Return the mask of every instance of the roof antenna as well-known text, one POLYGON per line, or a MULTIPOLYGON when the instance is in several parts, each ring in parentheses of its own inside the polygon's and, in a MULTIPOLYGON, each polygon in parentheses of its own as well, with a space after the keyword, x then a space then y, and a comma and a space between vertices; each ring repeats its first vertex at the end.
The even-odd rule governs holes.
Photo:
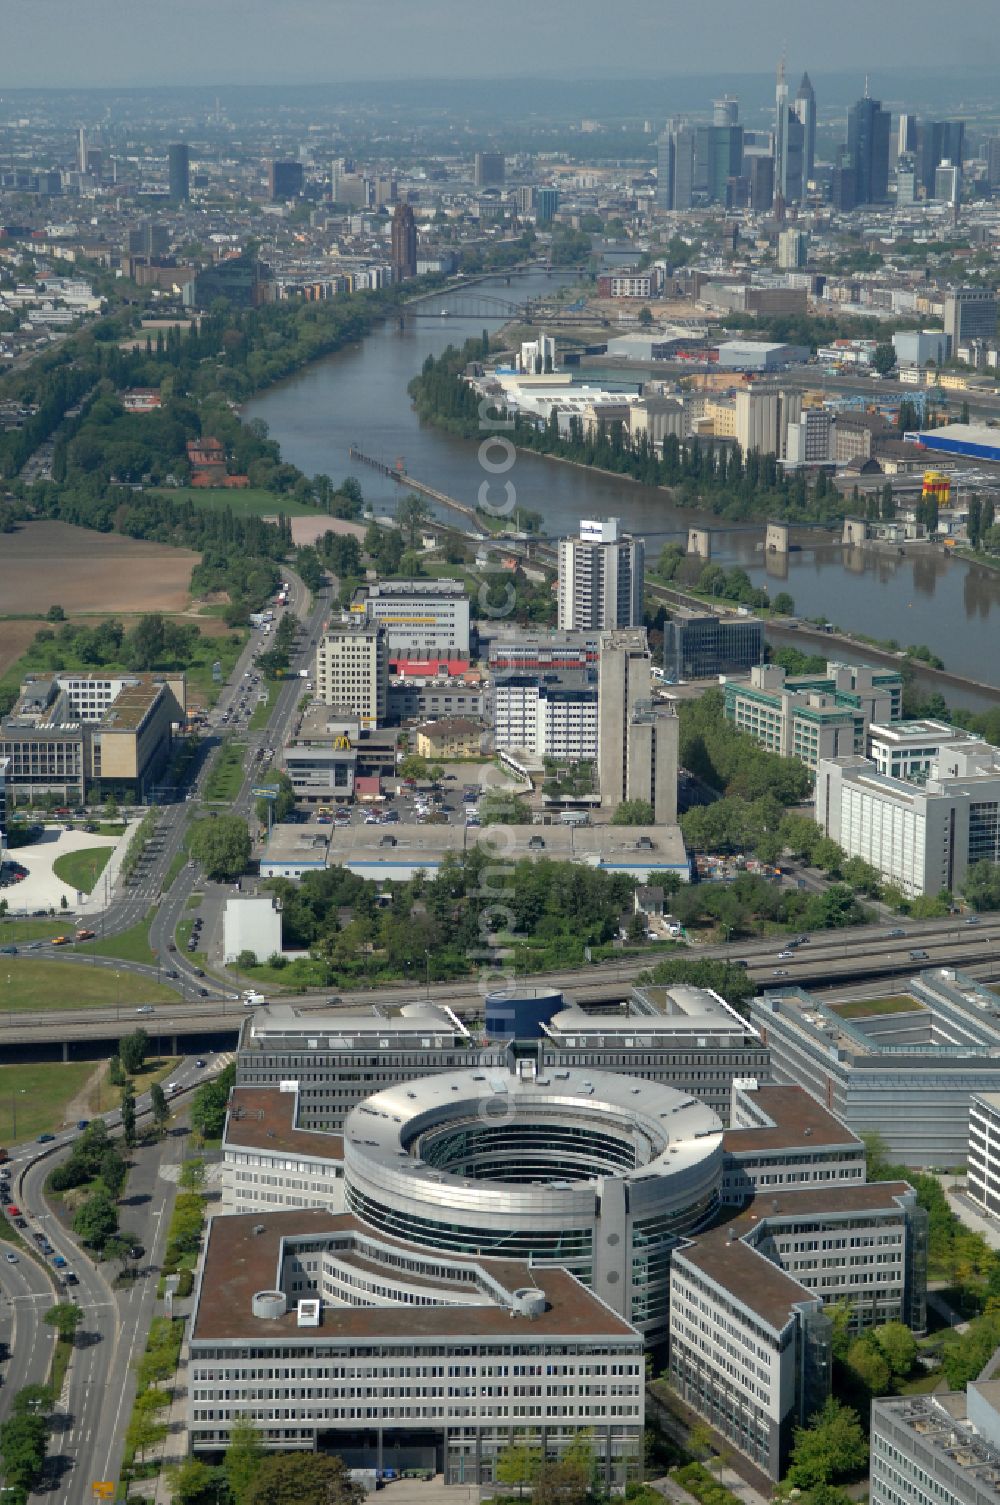
POLYGON ((870 98, 870 76, 867 72, 865 76, 864 96, 865 100, 870 98))

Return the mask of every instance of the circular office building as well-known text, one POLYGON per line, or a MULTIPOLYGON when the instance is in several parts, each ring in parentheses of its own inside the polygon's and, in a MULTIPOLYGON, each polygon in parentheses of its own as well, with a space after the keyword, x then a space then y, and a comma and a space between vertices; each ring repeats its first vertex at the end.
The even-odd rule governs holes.
POLYGON ((713 1110, 673 1088, 616 1073, 557 1070, 541 1076, 497 1069, 445 1073, 388 1087, 351 1110, 343 1132, 346 1206, 363 1223, 395 1239, 452 1253, 565 1265, 620 1314, 648 1334, 665 1329, 669 1283, 669 1255, 676 1242, 708 1220, 717 1208, 722 1174, 722 1125, 713 1110))

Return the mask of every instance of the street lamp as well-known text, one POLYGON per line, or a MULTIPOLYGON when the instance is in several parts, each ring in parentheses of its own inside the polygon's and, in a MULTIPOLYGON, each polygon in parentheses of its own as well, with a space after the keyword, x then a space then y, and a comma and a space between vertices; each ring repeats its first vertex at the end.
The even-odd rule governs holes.
POLYGON ((116 990, 116 1021, 120 1020, 120 973, 117 969, 115 972, 116 990))

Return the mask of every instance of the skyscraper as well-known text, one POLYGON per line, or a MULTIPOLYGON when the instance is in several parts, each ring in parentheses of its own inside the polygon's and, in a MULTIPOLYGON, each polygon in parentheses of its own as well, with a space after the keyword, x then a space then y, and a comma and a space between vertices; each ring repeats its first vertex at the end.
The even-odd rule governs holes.
POLYGON ((391 251, 394 276, 398 282, 416 276, 417 268, 417 234, 413 208, 407 203, 399 202, 396 207, 393 215, 391 233, 391 251))
POLYGON ((673 152, 673 201, 671 207, 677 210, 690 209, 694 201, 696 176, 695 167, 696 131, 687 121, 676 121, 672 130, 673 152))
POLYGON ((915 153, 917 146, 917 134, 918 126, 916 114, 910 113, 903 113, 899 115, 898 126, 898 132, 897 151, 899 156, 915 153))
POLYGON ((724 127, 737 125, 739 120, 739 100, 727 95, 723 98, 713 101, 713 125, 724 127))
POLYGON ((87 169, 88 138, 86 128, 82 126, 78 128, 77 139, 77 166, 80 173, 86 173, 87 169))
POLYGON ((503 186, 505 181, 505 158, 503 152, 487 151, 479 151, 475 153, 474 166, 474 180, 476 188, 483 188, 493 186, 503 186))
POLYGON ((785 76, 785 64, 783 56, 778 65, 776 91, 775 119, 774 188, 775 195, 784 201, 784 188, 787 175, 788 129, 789 112, 788 105, 788 88, 785 76))
POLYGON ((168 148, 169 197, 174 201, 180 202, 189 200, 190 194, 190 153, 187 143, 173 143, 168 148))
POLYGON ((848 111, 848 154, 855 173, 857 203, 862 205, 882 202, 887 198, 891 125, 891 114, 881 108, 881 102, 866 95, 848 111))
POLYGON ((916 168, 918 182, 927 198, 933 198, 935 193, 935 173, 943 160, 961 167, 964 155, 964 121, 920 121, 917 130, 917 153, 916 168))
POLYGON ((541 225, 549 224, 554 220, 559 204, 559 190, 553 187, 538 187, 534 194, 534 201, 536 216, 536 224, 541 225))
POLYGON ((804 135, 803 144, 803 185, 814 177, 816 132, 816 97, 808 72, 804 72, 793 106, 795 114, 802 126, 804 135))
POLYGON ((670 211, 674 206, 674 140, 672 131, 669 126, 657 140, 657 185, 656 200, 658 208, 670 211))
POLYGON ((297 197, 301 194, 303 185, 303 168, 301 162, 272 160, 268 165, 268 182, 269 194, 272 202, 278 202, 297 197))

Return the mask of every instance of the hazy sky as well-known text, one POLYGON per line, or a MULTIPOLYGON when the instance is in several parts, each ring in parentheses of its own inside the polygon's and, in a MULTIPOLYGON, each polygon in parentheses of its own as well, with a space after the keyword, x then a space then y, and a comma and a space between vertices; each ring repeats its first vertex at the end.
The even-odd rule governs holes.
POLYGON ((628 0, 621 6, 602 0, 181 0, 0 0, 0 87, 39 86, 313 82, 404 76, 442 78, 573 74, 759 71, 769 69, 785 44, 792 69, 878 71, 892 65, 924 67, 994 64, 1000 56, 996 25, 999 0, 690 0, 628 0))

